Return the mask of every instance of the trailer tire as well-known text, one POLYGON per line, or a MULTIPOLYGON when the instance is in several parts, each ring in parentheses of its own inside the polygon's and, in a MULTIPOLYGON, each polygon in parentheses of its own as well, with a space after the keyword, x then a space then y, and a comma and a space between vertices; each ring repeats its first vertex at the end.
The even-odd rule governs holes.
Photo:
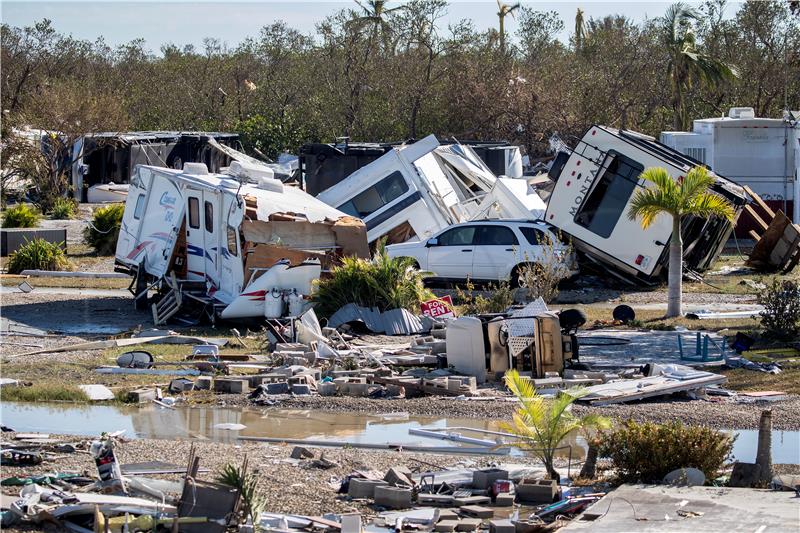
MULTIPOLYGON (((140 265, 137 271, 135 283, 135 297, 137 296, 147 289, 148 286, 146 276, 143 265, 140 265)), ((149 298, 146 296, 134 300, 136 311, 146 311, 149 307, 149 298)))

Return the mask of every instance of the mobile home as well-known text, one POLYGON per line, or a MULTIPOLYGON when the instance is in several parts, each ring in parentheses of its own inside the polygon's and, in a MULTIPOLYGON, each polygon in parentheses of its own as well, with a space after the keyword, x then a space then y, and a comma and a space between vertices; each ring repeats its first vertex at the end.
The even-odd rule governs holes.
POLYGON ((537 218, 544 213, 544 204, 523 180, 499 180, 470 146, 456 144, 441 145, 432 135, 412 144, 396 146, 379 158, 351 174, 343 180, 319 194, 317 198, 341 211, 364 220, 367 230, 367 237, 370 244, 386 236, 388 244, 416 240, 424 240, 447 226, 476 218, 537 218))
MULTIPOLYGON (((585 258, 602 266, 626 281, 653 282, 667 272, 669 243, 672 231, 671 220, 665 216, 658 217, 646 230, 641 228, 640 222, 629 220, 627 213, 635 190, 648 185, 639 176, 644 169, 650 167, 663 167, 677 180, 700 163, 658 142, 653 138, 638 133, 593 125, 572 149, 564 147, 553 161, 549 174, 555 182, 544 219, 573 240, 575 247, 585 258)), ((682 226, 685 268, 699 272, 707 269, 720 253, 733 228, 732 223, 716 218, 685 217, 682 226)), ((716 181, 711 190, 732 203, 738 217, 748 199, 742 188, 719 175, 715 175, 716 181)))
POLYGON ((299 295, 310 295, 312 280, 339 255, 367 256, 366 229, 361 221, 329 206, 297 188, 288 186, 273 178, 270 169, 234 161, 224 174, 212 174, 203 163, 188 163, 180 170, 139 165, 132 175, 116 251, 116 269, 136 277, 136 303, 146 302, 149 287, 158 288, 163 301, 153 306, 155 323, 163 322, 188 300, 202 304, 212 318, 264 317, 270 292, 293 291, 299 295))

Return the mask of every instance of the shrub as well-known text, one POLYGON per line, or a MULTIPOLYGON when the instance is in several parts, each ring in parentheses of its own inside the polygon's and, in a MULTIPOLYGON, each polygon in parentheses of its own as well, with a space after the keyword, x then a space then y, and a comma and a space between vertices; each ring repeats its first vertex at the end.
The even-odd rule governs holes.
POLYGON ((800 334, 800 282, 789 280, 782 280, 774 279, 766 290, 760 292, 757 297, 758 303, 764 306, 764 310, 760 313, 762 325, 765 329, 768 336, 783 340, 797 339, 800 334))
POLYGON ((413 259, 407 258, 390 258, 383 247, 379 247, 371 261, 352 257, 344 257, 340 265, 332 268, 329 277, 318 281, 314 295, 315 309, 321 317, 329 317, 348 302, 367 307, 376 307, 382 311, 390 309, 403 308, 419 313, 420 303, 433 297, 432 293, 423 287, 422 273, 414 267, 413 259))
POLYGON ((651 423, 639 423, 628 420, 622 427, 606 434, 600 446, 599 454, 611 459, 621 482, 641 482, 645 483, 660 482, 666 474, 681 467, 693 467, 702 470, 708 480, 716 478, 725 461, 729 458, 735 438, 710 428, 699 426, 687 426, 677 421, 662 425, 651 423))
POLYGON ((76 210, 76 204, 73 199, 61 197, 55 200, 52 208, 49 213, 50 218, 54 220, 66 220, 74 217, 76 210))
POLYGON ((34 208, 26 204, 20 203, 6 210, 3 214, 2 228, 28 228, 35 227, 38 223, 41 217, 40 213, 34 208))
POLYGON ((462 307, 461 312, 467 315, 498 313, 503 313, 513 304, 514 298, 513 290, 508 282, 500 282, 498 285, 490 284, 486 287, 490 293, 488 298, 480 294, 474 294, 474 284, 468 280, 463 291, 459 286, 456 290, 456 299, 462 307))
POLYGON ((114 204, 97 209, 94 213, 93 218, 88 227, 84 229, 84 237, 87 243, 93 247, 99 255, 109 255, 114 253, 124 212, 124 204, 114 204))
POLYGON ((39 402, 59 401, 88 402, 89 398, 84 391, 73 385, 63 385, 51 383, 28 386, 4 387, 0 390, 0 398, 4 401, 39 402))
POLYGON ((46 270, 53 271, 70 269, 71 265, 69 261, 66 257, 62 248, 63 243, 51 243, 41 238, 36 238, 23 244, 19 249, 11 254, 9 258, 7 269, 9 274, 18 274, 25 270, 46 270))
MULTIPOLYGON (((532 301, 540 297, 547 303, 554 301, 559 292, 558 286, 561 281, 569 277, 571 269, 571 261, 574 256, 574 251, 570 243, 565 249, 557 248, 557 242, 553 242, 548 236, 544 241, 539 243, 542 247, 542 255, 537 258, 537 262, 528 262, 519 267, 515 274, 514 283, 522 289, 525 301, 532 301)), ((526 256, 526 261, 530 260, 526 256)))

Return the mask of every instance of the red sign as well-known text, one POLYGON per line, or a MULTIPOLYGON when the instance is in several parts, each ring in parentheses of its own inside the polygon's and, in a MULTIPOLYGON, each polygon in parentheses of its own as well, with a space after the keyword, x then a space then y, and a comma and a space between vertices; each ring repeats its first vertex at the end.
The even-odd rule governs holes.
POLYGON ((456 316, 454 311, 453 302, 451 296, 448 295, 441 298, 430 300, 421 304, 422 314, 428 316, 435 318, 443 318, 454 317, 456 316))

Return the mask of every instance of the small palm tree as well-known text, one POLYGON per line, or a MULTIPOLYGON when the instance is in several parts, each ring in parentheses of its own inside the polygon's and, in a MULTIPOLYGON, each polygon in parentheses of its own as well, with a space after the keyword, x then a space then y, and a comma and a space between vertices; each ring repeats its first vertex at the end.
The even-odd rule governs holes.
POLYGON ((504 20, 506 16, 510 15, 514 18, 514 11, 520 8, 520 2, 512 5, 503 3, 499 0, 497 0, 498 8, 499 10, 497 14, 499 18, 499 37, 501 50, 505 52, 505 39, 504 20))
POLYGON ((715 180, 708 172, 706 168, 698 166, 690 170, 683 179, 674 180, 665 168, 653 167, 644 170, 640 177, 656 186, 637 189, 627 214, 630 220, 640 219, 642 228, 647 229, 659 215, 666 214, 672 216, 672 234, 670 242, 668 287, 668 302, 667 317, 682 316, 681 299, 682 287, 683 244, 681 233, 681 221, 684 215, 693 215, 703 217, 722 217, 733 223, 735 216, 734 209, 727 200, 709 191, 715 180))
POLYGON ((387 8, 388 0, 355 0, 356 4, 361 8, 361 14, 352 21, 354 25, 360 28, 366 26, 372 26, 370 37, 372 43, 379 34, 383 40, 384 47, 388 49, 390 46, 390 37, 392 33, 392 28, 387 19, 388 14, 405 9, 405 6, 397 6, 393 8, 387 8))
POLYGON ((561 479, 554 467, 554 453, 561 443, 572 432, 587 428, 607 429, 611 426, 610 420, 599 415, 592 414, 581 417, 574 416, 569 409, 574 401, 585 393, 580 388, 562 392, 552 399, 547 399, 537 393, 531 380, 521 377, 516 370, 511 370, 505 374, 505 384, 516 397, 519 404, 514 413, 512 423, 504 423, 502 428, 520 438, 519 447, 528 450, 543 462, 551 479, 561 479))
POLYGON ((738 74, 734 67, 704 53, 700 50, 691 23, 698 18, 698 14, 688 6, 679 2, 671 6, 661 20, 661 38, 669 57, 668 70, 671 83, 674 130, 682 130, 688 128, 688 115, 685 103, 686 92, 697 82, 711 88, 736 78, 738 74))
POLYGON ((583 46, 586 36, 586 24, 584 18, 584 12, 581 8, 577 8, 575 19, 574 39, 575 45, 575 49, 578 53, 582 50, 583 46))

